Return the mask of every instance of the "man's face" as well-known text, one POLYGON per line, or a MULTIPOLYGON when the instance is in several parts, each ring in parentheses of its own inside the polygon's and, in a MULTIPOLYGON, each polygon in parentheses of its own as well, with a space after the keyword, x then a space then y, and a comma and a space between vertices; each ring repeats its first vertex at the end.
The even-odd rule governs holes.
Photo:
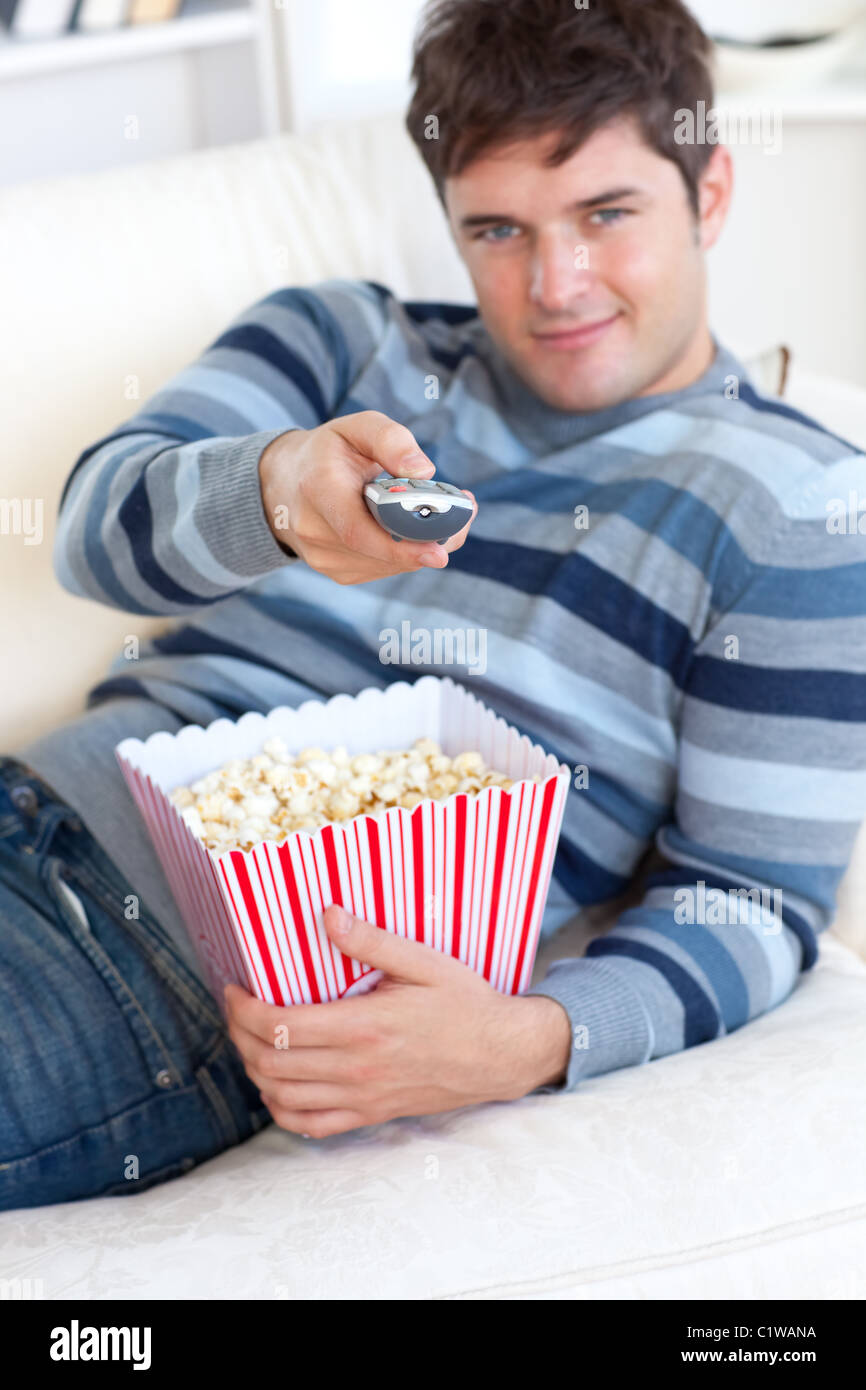
POLYGON ((567 411, 596 410, 638 396, 685 385, 709 365, 711 350, 706 324, 706 293, 703 249, 715 236, 695 218, 678 166, 646 146, 635 123, 627 118, 601 127, 559 167, 547 167, 542 160, 556 138, 548 133, 481 156, 459 175, 445 180, 445 200, 457 246, 473 281, 482 318, 493 340, 518 374, 547 403, 567 411))

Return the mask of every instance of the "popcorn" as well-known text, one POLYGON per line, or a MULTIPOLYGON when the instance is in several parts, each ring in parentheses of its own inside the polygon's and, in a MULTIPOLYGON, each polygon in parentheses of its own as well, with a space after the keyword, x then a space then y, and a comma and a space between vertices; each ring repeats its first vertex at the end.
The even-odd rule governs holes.
POLYGON ((479 774, 484 766, 481 754, 476 751, 468 751, 457 755, 452 761, 452 770, 454 774, 461 775, 479 774))
POLYGON ((379 771, 383 764, 382 756, 377 755, 367 754, 359 755, 352 759, 351 764, 353 771, 358 774, 373 774, 379 771))
MULTIPOLYGON (((487 767, 480 752, 469 749, 449 758, 434 739, 419 738, 410 749, 384 750, 351 756, 342 745, 330 751, 310 746, 293 755, 279 737, 269 739, 260 753, 246 760, 234 759, 188 786, 176 788, 169 796, 187 825, 210 849, 220 852, 233 848, 249 849, 263 840, 281 841, 296 830, 308 830, 397 807, 412 810, 426 798, 445 799, 456 792, 475 795, 489 787, 511 788, 514 782, 504 773, 487 767)), ((539 773, 529 780, 541 781, 539 773)))
POLYGON ((351 818, 360 813, 361 803, 359 798, 344 791, 338 791, 329 797, 327 807, 330 819, 337 821, 351 818))
POLYGON ((306 763, 310 761, 327 758, 327 755, 323 749, 316 747, 308 747, 297 754, 296 761, 300 763, 306 763))
MULTIPOLYGON (((278 737, 276 737, 263 744, 263 752, 269 756, 275 764, 284 764, 292 761, 285 744, 283 740, 278 737)), ((243 765, 238 762, 236 765, 240 768, 243 765)), ((232 767, 236 764, 230 764, 226 768, 232 767)))
POLYGON ((286 788, 292 783, 292 773, 290 768, 284 765, 279 764, 267 770, 264 775, 264 781, 270 786, 276 789, 282 788, 286 788))
POLYGON ((310 760, 307 764, 307 770, 311 776, 327 786, 333 786, 338 776, 338 769, 335 763, 326 758, 310 760))

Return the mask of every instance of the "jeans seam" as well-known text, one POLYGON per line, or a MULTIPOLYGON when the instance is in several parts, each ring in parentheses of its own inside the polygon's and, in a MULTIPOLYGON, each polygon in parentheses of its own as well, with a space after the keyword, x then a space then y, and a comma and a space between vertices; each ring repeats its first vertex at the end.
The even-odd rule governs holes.
MULTIPOLYGON (((141 933, 136 932, 125 918, 124 924, 170 987, 175 990, 185 1004, 200 1022, 219 1028, 224 1021, 215 1007, 211 1008, 191 990, 186 981, 177 973, 171 960, 164 959, 165 949, 161 943, 141 938, 141 933)), ((80 860, 68 866, 69 875, 92 895, 110 917, 114 914, 117 905, 112 903, 112 887, 95 866, 89 860, 80 860)), ((136 925, 141 926, 141 918, 136 925)), ((144 910, 148 917, 152 916, 144 910)))
MULTIPOLYGON (((147 951, 169 987, 173 989, 184 1004, 200 1023, 218 1027, 223 1019, 216 1008, 211 1009, 192 991, 187 983, 176 970, 170 958, 165 958, 165 950, 160 943, 154 943, 141 931, 137 931, 129 924, 132 933, 140 943, 142 949, 147 951)), ((142 919, 138 919, 135 925, 140 928, 142 919)))
POLYGON ((84 1127, 64 1139, 40 1149, 34 1153, 0 1162, 0 1172, 8 1171, 17 1167, 22 1168, 75 1143, 84 1136, 91 1135, 101 1130, 105 1130, 126 1118, 141 1107, 153 1104, 155 1100, 171 1100, 189 1093, 195 1093, 199 1088, 194 1081, 170 1092, 156 1093, 109 1117, 98 1124, 84 1127))
MULTIPOLYGON (((175 1080, 183 1078, 183 1069, 179 1067, 147 1012, 127 981, 122 976, 108 953, 91 931, 91 942, 85 945, 76 934, 74 938, 84 952, 88 955, 88 946, 106 967, 120 992, 121 998, 125 995, 132 1004, 162 1057, 164 1065, 175 1080)), ((63 901, 61 893, 54 893, 53 897, 58 911, 62 914, 68 926, 72 926, 72 912, 63 901)), ((46 861, 47 875, 52 879, 54 875, 63 876, 59 873, 65 866, 62 860, 53 856, 46 861)), ((118 1000, 121 1011, 125 1012, 123 1004, 118 1000)))
POLYGON ((123 1197, 143 1194, 155 1186, 184 1175, 197 1165, 189 1155, 170 1163, 157 1170, 148 1172, 135 1179, 112 1183, 93 1196, 101 1197, 123 1197), (141 1179, 145 1180, 146 1184, 144 1188, 140 1187, 141 1179))
POLYGON ((195 1076, 222 1126, 223 1131, 222 1138, 232 1145, 240 1142, 240 1135, 237 1124, 227 1103, 212 1078, 206 1065, 202 1065, 197 1069, 195 1076))

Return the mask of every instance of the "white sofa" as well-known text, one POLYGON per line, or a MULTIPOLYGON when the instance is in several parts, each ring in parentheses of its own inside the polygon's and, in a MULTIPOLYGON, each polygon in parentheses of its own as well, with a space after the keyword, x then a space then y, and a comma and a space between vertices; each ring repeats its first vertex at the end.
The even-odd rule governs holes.
MULTIPOLYGON (((179 1180, 140 1195, 0 1214, 0 1279, 41 1279, 43 1297, 126 1298, 764 1298, 855 1299, 866 1293, 866 835, 861 835, 820 960, 783 1006, 730 1036, 682 1054, 585 1082, 575 1093, 404 1120, 323 1141, 305 1141, 273 1128, 179 1180)), ((428 180, 396 116, 226 148, 121 171, 14 187, 0 193, 1 376, 4 402, 3 497, 43 497, 46 533, 41 546, 7 535, 0 546, 4 667, 1 701, 6 749, 79 709, 85 687, 100 676, 125 635, 155 625, 64 595, 51 576, 51 532, 61 483, 78 451, 125 417, 172 372, 191 360, 241 307, 278 285, 352 274, 385 281, 405 296, 469 298, 471 292, 428 180)), ((866 447, 866 392, 804 375, 794 362, 785 396, 866 447)), ((537 977, 554 955, 577 953, 612 915, 610 909, 576 921, 538 958, 537 977)))

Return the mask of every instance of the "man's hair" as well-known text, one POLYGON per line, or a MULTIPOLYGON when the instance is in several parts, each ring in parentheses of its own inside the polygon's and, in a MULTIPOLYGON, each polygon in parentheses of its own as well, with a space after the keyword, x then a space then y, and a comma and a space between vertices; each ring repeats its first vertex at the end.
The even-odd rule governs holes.
POLYGON ((693 213, 698 213, 698 182, 714 149, 710 143, 676 143, 677 111, 697 112, 699 99, 713 105, 713 83, 709 64, 710 40, 680 0, 588 0, 588 8, 576 8, 574 0, 428 0, 413 43, 413 94, 406 118, 407 128, 430 172, 444 206, 444 179, 460 174, 475 158, 519 140, 557 131, 562 133, 546 163, 559 166, 596 130, 614 119, 633 116, 647 145, 680 168, 693 213))

